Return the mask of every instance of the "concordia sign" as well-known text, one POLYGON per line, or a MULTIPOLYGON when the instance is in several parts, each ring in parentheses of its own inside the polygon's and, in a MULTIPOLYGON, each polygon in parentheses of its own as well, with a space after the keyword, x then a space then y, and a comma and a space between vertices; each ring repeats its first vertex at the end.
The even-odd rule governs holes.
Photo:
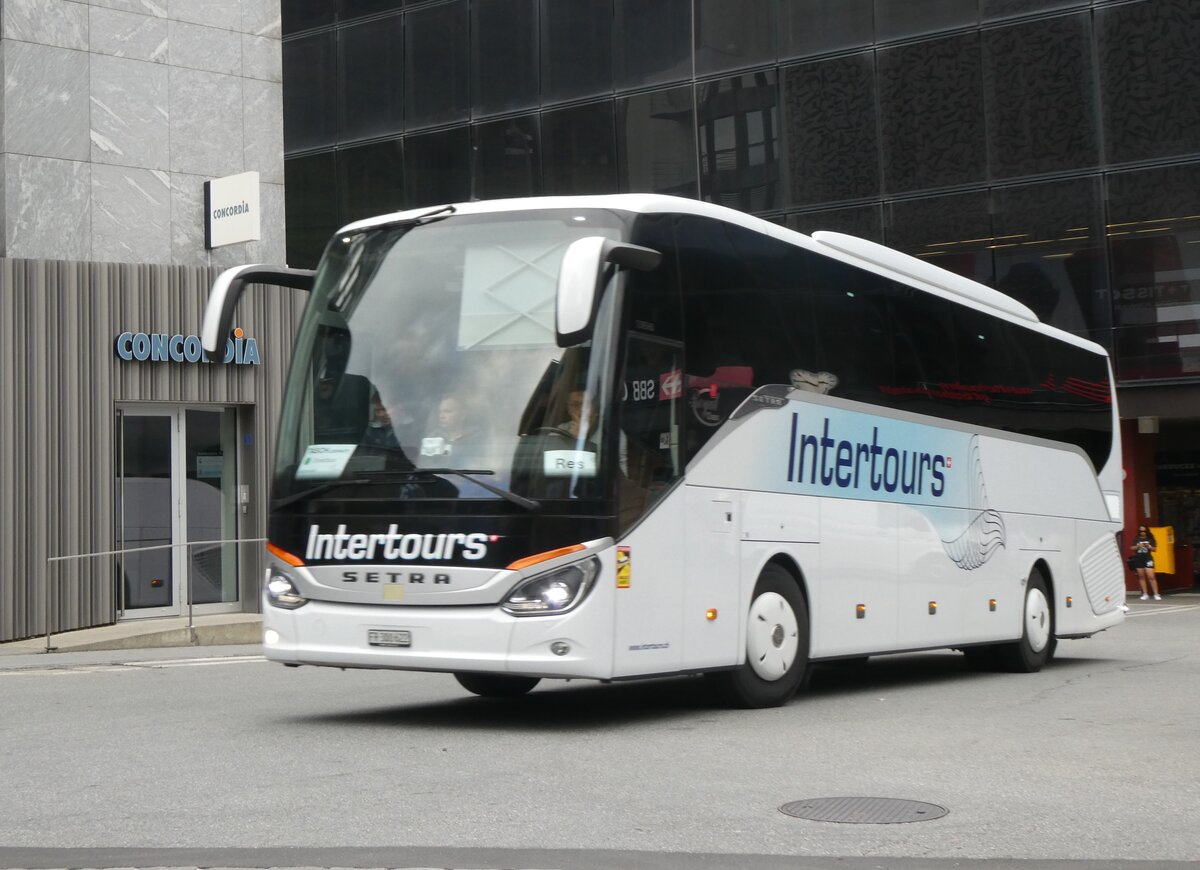
POLYGON ((225 245, 261 239, 259 173, 253 171, 204 182, 205 206, 205 247, 210 249, 225 245))
MULTIPOLYGON (((200 337, 193 335, 176 335, 123 332, 115 339, 115 353, 123 361, 205 363, 214 362, 203 351, 200 337)), ((256 339, 245 336, 241 327, 233 330, 233 337, 227 340, 223 362, 241 365, 261 365, 256 339)))

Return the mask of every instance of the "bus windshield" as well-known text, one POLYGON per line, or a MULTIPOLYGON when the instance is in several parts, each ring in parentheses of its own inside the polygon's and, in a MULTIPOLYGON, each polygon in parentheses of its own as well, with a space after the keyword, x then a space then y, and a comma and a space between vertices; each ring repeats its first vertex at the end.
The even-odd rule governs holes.
POLYGON ((298 333, 281 422, 273 497, 277 509, 327 495, 377 513, 380 500, 502 499, 535 511, 543 499, 597 499, 605 490, 605 442, 610 425, 612 301, 602 305, 592 340, 566 349, 557 347, 555 329, 556 284, 563 252, 572 241, 587 236, 622 237, 624 223, 610 211, 578 210, 448 216, 424 223, 396 223, 336 236, 326 250, 298 333))

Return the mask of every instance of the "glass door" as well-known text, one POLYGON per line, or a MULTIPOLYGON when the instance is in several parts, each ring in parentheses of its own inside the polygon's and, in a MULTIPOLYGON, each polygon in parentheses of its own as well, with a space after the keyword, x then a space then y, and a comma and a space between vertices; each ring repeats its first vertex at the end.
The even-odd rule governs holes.
POLYGON ((184 510, 186 539, 191 545, 186 548, 188 581, 192 605, 237 604, 238 597, 237 544, 219 542, 234 540, 237 535, 236 412, 231 408, 218 409, 184 409, 184 463, 185 499, 184 510))
POLYGON ((118 558, 119 608, 124 618, 179 615, 192 605, 194 613, 236 609, 240 598, 236 544, 226 542, 238 538, 238 514, 236 454, 237 426, 236 408, 168 408, 130 407, 118 411, 116 510, 117 549, 127 551, 118 558))
POLYGON ((117 557, 118 605, 125 616, 152 616, 173 615, 179 612, 176 591, 178 573, 173 549, 166 548, 177 540, 178 532, 174 470, 176 462, 176 414, 171 412, 124 409, 118 413, 118 446, 116 491, 117 549, 127 551, 117 557))

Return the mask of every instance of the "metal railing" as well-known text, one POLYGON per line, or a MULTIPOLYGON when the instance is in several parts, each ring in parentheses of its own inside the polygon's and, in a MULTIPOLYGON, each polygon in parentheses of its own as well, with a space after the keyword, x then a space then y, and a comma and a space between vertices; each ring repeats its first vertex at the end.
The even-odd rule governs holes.
MULTIPOLYGON (((58 648, 51 646, 51 586, 59 583, 52 583, 50 578, 61 579, 52 569, 54 563, 103 557, 120 556, 125 554, 208 545, 264 543, 267 538, 238 538, 221 540, 197 541, 104 551, 100 552, 51 557, 47 558, 47 572, 44 593, 45 626, 46 644, 45 652, 49 653, 58 648)), ((194 629, 193 606, 193 584, 188 577, 187 588, 188 627, 189 633, 194 629)), ((59 594, 61 601, 61 589, 55 589, 59 594)))

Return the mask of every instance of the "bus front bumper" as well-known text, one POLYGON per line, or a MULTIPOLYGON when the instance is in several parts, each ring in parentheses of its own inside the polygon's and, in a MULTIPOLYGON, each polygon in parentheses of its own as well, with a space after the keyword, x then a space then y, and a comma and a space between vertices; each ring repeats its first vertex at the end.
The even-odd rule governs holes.
POLYGON ((426 606, 395 607, 312 601, 295 610, 280 609, 263 600, 264 653, 267 659, 285 664, 448 672, 476 672, 559 678, 609 679, 612 675, 612 646, 589 628, 585 605, 561 616, 513 617, 495 606, 444 607, 426 606))

